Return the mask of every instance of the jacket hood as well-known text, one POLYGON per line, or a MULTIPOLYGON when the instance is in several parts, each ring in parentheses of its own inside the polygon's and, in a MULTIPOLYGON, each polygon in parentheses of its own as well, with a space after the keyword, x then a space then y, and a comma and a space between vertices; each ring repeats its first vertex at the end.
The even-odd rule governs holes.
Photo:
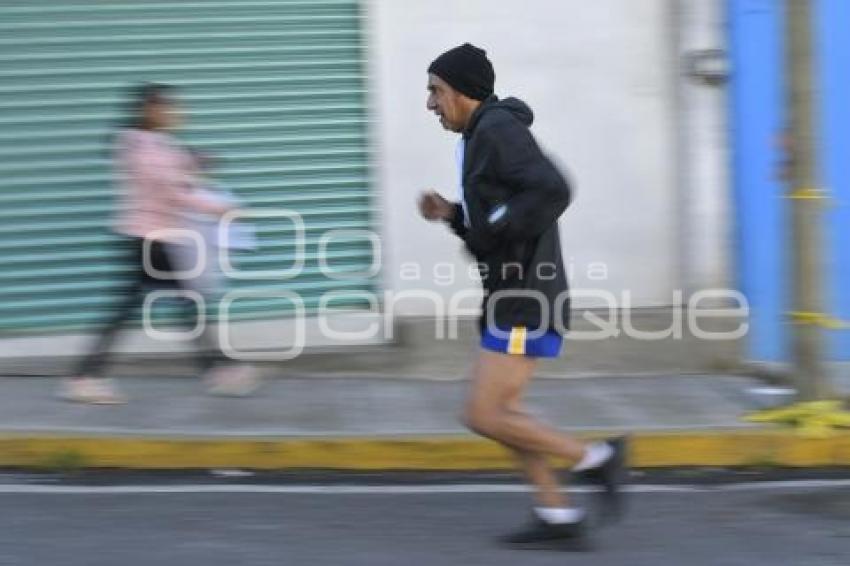
POLYGON ((471 133, 483 115, 496 109, 501 109, 510 113, 528 128, 533 123, 534 117, 532 109, 523 101, 514 97, 509 97, 501 100, 497 96, 493 95, 483 101, 473 114, 468 125, 465 135, 471 133))
POLYGON ((514 97, 509 97, 495 102, 490 108, 501 108, 511 113, 527 127, 533 123, 534 117, 532 109, 523 101, 514 97))

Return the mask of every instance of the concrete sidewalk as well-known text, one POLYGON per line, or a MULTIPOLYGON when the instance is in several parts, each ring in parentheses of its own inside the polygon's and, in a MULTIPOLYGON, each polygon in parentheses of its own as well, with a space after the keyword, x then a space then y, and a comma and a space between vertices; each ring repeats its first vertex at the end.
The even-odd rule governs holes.
MULTIPOLYGON (((447 321, 431 318, 401 318, 394 322, 392 339, 384 344, 309 348, 297 358, 277 363, 277 375, 317 375, 346 377, 387 377, 409 379, 455 378, 463 374, 470 365, 479 341, 477 318, 457 320, 457 336, 451 339, 447 321)), ((596 326, 577 315, 573 317, 573 332, 567 338, 560 358, 541 360, 538 375, 557 377, 651 374, 655 375, 729 373, 738 370, 742 345, 741 340, 708 341, 685 332, 680 338, 641 339, 624 332, 617 336, 601 340, 577 340, 576 333, 598 331, 596 326)), ((0 339, 0 376, 59 376, 68 374, 94 338, 90 336, 77 344, 81 348, 72 356, 58 354, 72 338, 61 336, 34 337, 35 342, 22 338, 9 341, 0 339)), ((148 376, 169 376, 182 373, 191 375, 195 368, 188 345, 172 341, 162 343, 170 350, 159 353, 131 353, 134 333, 128 332, 116 345, 117 351, 111 361, 109 374, 125 376, 138 375, 138 367, 144 367, 148 376)), ((639 309, 629 313, 630 324, 644 332, 662 333, 670 327, 673 315, 669 309, 639 309)), ((738 319, 706 319, 702 326, 713 332, 731 332, 741 323, 738 319)))
MULTIPOLYGON (((469 435, 457 421, 467 383, 462 381, 374 378, 282 377, 266 372, 264 384, 254 397, 237 399, 207 397, 199 379, 135 376, 118 380, 131 402, 123 406, 91 406, 70 404, 56 399, 57 378, 0 378, 0 466, 171 468, 205 468, 470 469, 498 469, 511 467, 510 457, 494 444, 469 435)), ((748 390, 760 384, 751 378, 715 375, 669 376, 629 376, 535 380, 526 400, 529 410, 554 426, 584 435, 603 436, 625 432, 634 436, 632 462, 635 466, 762 465, 850 465, 850 435, 842 432, 825 439, 806 438, 789 429, 755 426, 740 419, 758 407, 748 390)))
MULTIPOLYGON (((193 378, 136 377, 115 380, 131 401, 124 406, 88 406, 58 401, 54 396, 60 381, 52 378, 3 378, 0 382, 0 431, 45 431, 71 433, 219 436, 369 436, 466 434, 458 419, 468 384, 465 380, 421 380, 305 377, 279 378, 268 376, 255 395, 247 398, 222 398, 206 396, 203 383, 193 378)), ((563 429, 600 431, 729 428, 747 427, 739 418, 753 408, 746 389, 759 384, 748 378, 725 376, 623 376, 561 380, 536 378, 527 397, 527 408, 548 422, 563 429)))

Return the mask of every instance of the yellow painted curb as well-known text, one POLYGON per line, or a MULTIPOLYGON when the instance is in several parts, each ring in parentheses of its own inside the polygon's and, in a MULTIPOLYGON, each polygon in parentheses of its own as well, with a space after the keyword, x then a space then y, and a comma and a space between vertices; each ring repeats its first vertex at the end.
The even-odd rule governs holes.
MULTIPOLYGON (((0 434, 0 467, 172 469, 238 468, 263 470, 286 469, 388 470, 502 470, 514 467, 510 455, 494 443, 466 436, 444 436, 385 438, 215 438, 107 436, 83 436, 0 434)), ((842 432, 823 438, 811 438, 790 430, 663 432, 639 432, 631 434, 629 465, 638 468, 704 466, 765 466, 800 467, 850 466, 850 433, 842 432)))

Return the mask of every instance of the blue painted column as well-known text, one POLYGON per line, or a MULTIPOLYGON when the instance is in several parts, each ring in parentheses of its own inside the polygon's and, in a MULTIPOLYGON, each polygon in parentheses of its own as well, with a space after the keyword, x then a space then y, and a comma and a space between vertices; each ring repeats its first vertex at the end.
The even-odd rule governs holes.
MULTIPOLYGON (((737 283, 751 303, 751 329, 748 339, 747 358, 762 361, 789 361, 789 327, 785 313, 791 309, 790 266, 790 212, 783 185, 776 176, 781 155, 777 143, 783 125, 784 87, 783 12, 784 0, 727 0, 732 68, 730 92, 735 205, 737 283)), ((817 119, 821 183, 833 198, 824 214, 823 253, 824 309, 827 315, 850 322, 850 33, 850 0, 818 0, 815 4, 814 28, 819 115, 817 119)), ((828 343, 826 354, 830 360, 850 360, 850 330, 826 331, 828 343)))
MULTIPOLYGON (((850 3, 846 0, 818 0, 816 12, 818 67, 821 97, 820 131, 822 143, 820 149, 823 185, 833 198, 825 215, 826 269, 826 295, 829 314, 844 321, 850 321, 850 32, 850 3)), ((829 331, 829 351, 831 359, 850 360, 850 330, 829 331)))
POLYGON ((788 209, 783 186, 777 175, 780 154, 778 143, 783 124, 782 116, 783 96, 783 13, 781 0, 727 0, 731 65, 730 98, 733 181, 735 208, 735 247, 738 287, 749 299, 751 311, 747 358, 762 361, 781 361, 785 359, 788 330, 785 316, 789 287, 788 266, 788 209))

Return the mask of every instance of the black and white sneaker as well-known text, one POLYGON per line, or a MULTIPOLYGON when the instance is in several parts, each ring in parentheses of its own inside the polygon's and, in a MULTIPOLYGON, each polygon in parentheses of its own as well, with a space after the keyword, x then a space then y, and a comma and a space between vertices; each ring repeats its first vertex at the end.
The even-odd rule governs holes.
POLYGON ((575 473, 578 477, 585 480, 589 483, 597 485, 603 488, 599 494, 601 511, 601 515, 604 520, 611 521, 619 520, 622 516, 624 511, 624 502, 621 488, 626 478, 627 437, 619 437, 606 441, 612 449, 612 455, 598 466, 575 473))
POLYGON ((573 551, 585 551, 590 550, 586 529, 586 523, 584 519, 575 522, 563 523, 551 523, 543 520, 535 515, 528 524, 515 532, 503 536, 498 539, 501 544, 516 548, 535 549, 557 549, 573 551))

